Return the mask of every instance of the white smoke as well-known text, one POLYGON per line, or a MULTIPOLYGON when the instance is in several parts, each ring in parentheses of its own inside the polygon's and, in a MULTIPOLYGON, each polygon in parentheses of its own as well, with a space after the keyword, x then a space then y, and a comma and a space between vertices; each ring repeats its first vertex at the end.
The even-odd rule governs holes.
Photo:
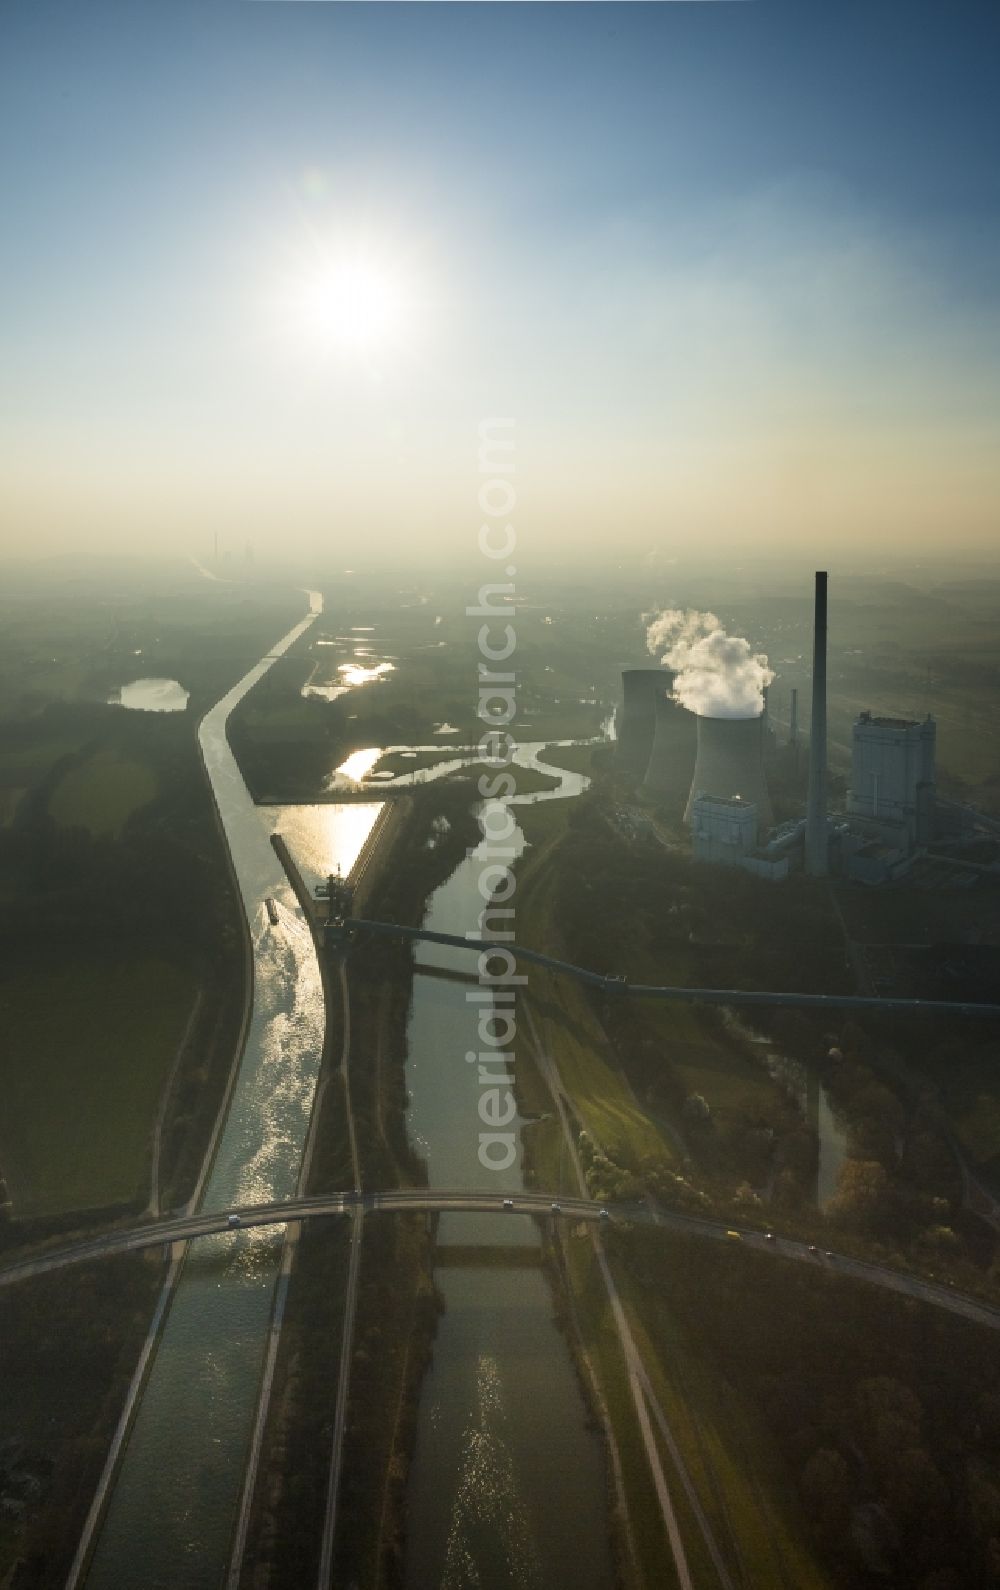
POLYGON ((679 704, 701 716, 739 718, 760 716, 764 705, 763 690, 775 677, 765 654, 754 654, 747 639, 728 635, 715 613, 690 610, 671 609, 642 616, 647 626, 647 645, 651 654, 659 656, 662 664, 676 673, 671 694, 679 704))

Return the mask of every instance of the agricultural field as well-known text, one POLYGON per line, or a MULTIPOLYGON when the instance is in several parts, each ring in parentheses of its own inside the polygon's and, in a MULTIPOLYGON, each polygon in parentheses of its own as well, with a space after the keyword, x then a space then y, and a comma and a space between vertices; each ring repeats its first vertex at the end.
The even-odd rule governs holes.
POLYGON ((48 810, 60 827, 84 827, 93 835, 115 837, 132 814, 155 799, 158 786, 155 774, 147 764, 127 758, 115 750, 107 749, 98 752, 65 774, 49 799, 48 810))
POLYGON ((196 994, 191 976, 158 957, 117 951, 113 958, 82 948, 63 965, 58 952, 9 959, 0 978, 0 1019, 5 1035, 0 1074, 3 1108, 0 1118, 0 1156, 15 1217, 27 1218, 134 1201, 148 1186, 152 1130, 162 1092, 196 994))
POLYGON ((0 893, 3 905, 0 1007, 4 1038, 0 1063, 0 1168, 12 1200, 11 1240, 42 1222, 88 1209, 122 1207, 147 1196, 150 1147, 164 1083, 199 990, 203 989, 195 1057, 186 1053, 164 1122, 164 1178, 173 1191, 189 1186, 202 1156, 238 1034, 243 974, 242 930, 196 741, 197 720, 304 610, 301 593, 206 581, 190 564, 109 563, 21 571, 7 582, 0 601, 0 893), (122 683, 146 676, 178 679, 191 696, 186 711, 164 713, 130 711, 108 701, 122 683))

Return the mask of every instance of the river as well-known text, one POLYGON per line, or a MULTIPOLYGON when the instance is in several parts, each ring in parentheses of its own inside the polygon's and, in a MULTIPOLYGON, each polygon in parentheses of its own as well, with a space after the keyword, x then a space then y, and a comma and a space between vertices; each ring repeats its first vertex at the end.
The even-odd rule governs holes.
MULTIPOLYGON (((450 1214, 438 1226, 441 1245, 521 1248, 521 1265, 476 1263, 438 1268, 435 1280, 446 1301, 420 1403, 417 1444, 409 1481, 406 1568, 407 1590, 605 1590, 614 1583, 609 1547, 607 1478, 602 1445, 591 1427, 564 1337, 553 1320, 553 1295, 538 1263, 540 1234, 528 1217, 450 1214)), ((503 1191, 522 1188, 522 1153, 507 1171, 485 1171, 479 1161, 478 1080, 465 1055, 477 1047, 478 1006, 465 1000, 468 985, 434 976, 434 968, 469 970, 469 955, 451 947, 424 944, 419 947, 407 1039, 410 1136, 427 1162, 430 1184, 437 1187, 489 1186, 503 1191)), ((478 886, 480 863, 475 854, 462 862, 432 896, 424 921, 432 929, 461 934, 476 928, 483 903, 478 886)), ((539 762, 537 747, 526 748, 520 765, 539 766, 563 778, 559 790, 514 798, 511 804, 577 794, 588 781, 539 762)), ((518 829, 512 847, 519 851, 524 843, 518 829)))

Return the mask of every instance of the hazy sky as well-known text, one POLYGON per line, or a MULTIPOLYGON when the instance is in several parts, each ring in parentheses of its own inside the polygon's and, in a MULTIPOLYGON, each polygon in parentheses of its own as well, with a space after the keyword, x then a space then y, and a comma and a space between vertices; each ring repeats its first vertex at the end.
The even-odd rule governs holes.
POLYGON ((6 0, 0 12, 0 419, 1 549, 20 555, 72 547, 208 550, 217 531, 225 545, 454 557, 476 549, 476 425, 488 414, 515 418, 521 555, 716 541, 736 545, 987 546, 1000 542, 1000 143, 996 90, 1000 7, 875 0, 668 4, 333 4, 6 0))

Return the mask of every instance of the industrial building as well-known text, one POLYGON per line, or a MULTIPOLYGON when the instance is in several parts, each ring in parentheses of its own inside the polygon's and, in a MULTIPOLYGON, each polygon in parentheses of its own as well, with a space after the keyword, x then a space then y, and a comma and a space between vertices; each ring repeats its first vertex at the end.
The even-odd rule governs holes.
POLYGON ((864 711, 853 725, 851 787, 847 805, 852 827, 907 854, 933 839, 936 725, 929 715, 921 722, 892 717, 880 717, 864 711))
MULTIPOLYGON (((833 872, 857 882, 879 885, 906 876, 923 887, 956 887, 997 868, 963 858, 961 851, 980 830, 1000 838, 1000 826, 954 801, 939 801, 936 792, 936 723, 929 713, 922 721, 862 711, 853 726, 851 780, 845 810, 832 815, 828 808, 827 727, 827 572, 815 572, 813 655, 808 789, 805 815, 775 828, 765 769, 768 735, 767 701, 760 716, 714 717, 693 714, 673 699, 673 676, 659 667, 623 671, 623 708, 619 722, 619 765, 635 773, 644 768, 640 791, 661 810, 674 802, 690 827, 694 859, 737 867, 774 880, 800 868, 816 878, 833 872)), ((798 692, 793 689, 789 743, 797 749, 800 736, 798 692)))
POLYGON ((756 849, 758 822, 756 807, 738 797, 724 798, 700 794, 693 803, 691 820, 693 853, 696 860, 729 864, 736 864, 756 849))
POLYGON ((777 881, 787 876, 789 869, 787 847, 778 849, 770 843, 762 848, 758 846, 758 815, 756 806, 738 797, 721 798, 701 794, 693 800, 691 820, 693 858, 698 861, 736 867, 772 881, 777 881))

